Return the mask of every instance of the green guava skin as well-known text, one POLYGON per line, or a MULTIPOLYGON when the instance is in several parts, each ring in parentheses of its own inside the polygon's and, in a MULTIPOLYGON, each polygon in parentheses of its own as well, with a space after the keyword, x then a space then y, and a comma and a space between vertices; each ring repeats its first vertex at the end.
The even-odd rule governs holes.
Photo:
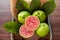
POLYGON ((44 37, 48 35, 49 31, 49 26, 45 23, 41 23, 38 29, 36 30, 36 34, 40 37, 44 37))
POLYGON ((40 22, 44 22, 46 18, 46 16, 44 12, 40 10, 38 10, 34 12, 33 15, 33 16, 37 16, 39 18, 40 22))
POLYGON ((23 11, 19 13, 18 16, 18 21, 22 24, 26 23, 25 22, 25 18, 29 16, 30 14, 30 13, 26 11, 23 11))

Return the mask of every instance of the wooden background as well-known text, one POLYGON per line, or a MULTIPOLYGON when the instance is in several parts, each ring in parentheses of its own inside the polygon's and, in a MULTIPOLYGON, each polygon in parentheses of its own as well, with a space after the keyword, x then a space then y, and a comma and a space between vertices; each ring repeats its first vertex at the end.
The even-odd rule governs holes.
MULTIPOLYGON (((0 40, 11 40, 10 37, 10 33, 6 32, 3 28, 3 24, 9 21, 11 21, 11 17, 10 4, 10 0, 0 0, 0 40)), ((54 12, 50 15, 51 23, 51 24, 53 31, 53 40, 60 40, 60 0, 55 0, 56 2, 57 7, 56 8, 54 12)))

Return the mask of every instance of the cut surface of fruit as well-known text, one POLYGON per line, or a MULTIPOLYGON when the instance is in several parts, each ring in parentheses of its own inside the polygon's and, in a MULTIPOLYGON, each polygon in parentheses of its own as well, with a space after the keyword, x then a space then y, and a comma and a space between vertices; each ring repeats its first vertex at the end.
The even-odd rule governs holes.
POLYGON ((24 38, 28 38, 32 36, 33 36, 34 32, 26 29, 25 25, 22 25, 19 30, 20 37, 21 36, 24 38))
POLYGON ((25 21, 25 27, 29 30, 34 31, 37 29, 40 24, 40 22, 37 16, 28 16, 25 21), (27 26, 28 27, 26 27, 26 26, 27 26))

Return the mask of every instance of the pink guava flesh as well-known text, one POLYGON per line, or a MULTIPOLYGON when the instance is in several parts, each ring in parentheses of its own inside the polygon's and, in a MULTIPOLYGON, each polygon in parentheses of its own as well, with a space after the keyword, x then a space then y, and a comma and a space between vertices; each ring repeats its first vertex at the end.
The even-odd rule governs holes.
POLYGON ((33 36, 34 32, 26 29, 25 25, 22 25, 19 30, 20 37, 21 36, 24 38, 28 38, 32 36, 33 36))
POLYGON ((29 30, 34 31, 38 28, 40 24, 40 19, 39 21, 38 17, 34 16, 28 16, 25 21, 25 27, 29 30))

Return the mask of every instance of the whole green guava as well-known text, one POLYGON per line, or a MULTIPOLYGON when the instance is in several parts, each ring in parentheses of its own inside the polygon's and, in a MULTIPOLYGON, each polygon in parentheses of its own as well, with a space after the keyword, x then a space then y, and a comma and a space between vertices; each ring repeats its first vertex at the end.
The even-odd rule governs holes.
POLYGON ((25 21, 25 18, 29 16, 30 14, 30 13, 26 11, 23 11, 19 13, 18 16, 18 20, 22 25, 25 21))
POLYGON ((49 26, 45 23, 40 23, 40 25, 38 29, 36 30, 36 34, 41 37, 44 37, 48 35, 49 31, 49 26))
POLYGON ((33 15, 33 16, 37 16, 39 18, 40 22, 44 22, 46 18, 46 16, 44 12, 45 11, 38 10, 34 12, 33 15))

